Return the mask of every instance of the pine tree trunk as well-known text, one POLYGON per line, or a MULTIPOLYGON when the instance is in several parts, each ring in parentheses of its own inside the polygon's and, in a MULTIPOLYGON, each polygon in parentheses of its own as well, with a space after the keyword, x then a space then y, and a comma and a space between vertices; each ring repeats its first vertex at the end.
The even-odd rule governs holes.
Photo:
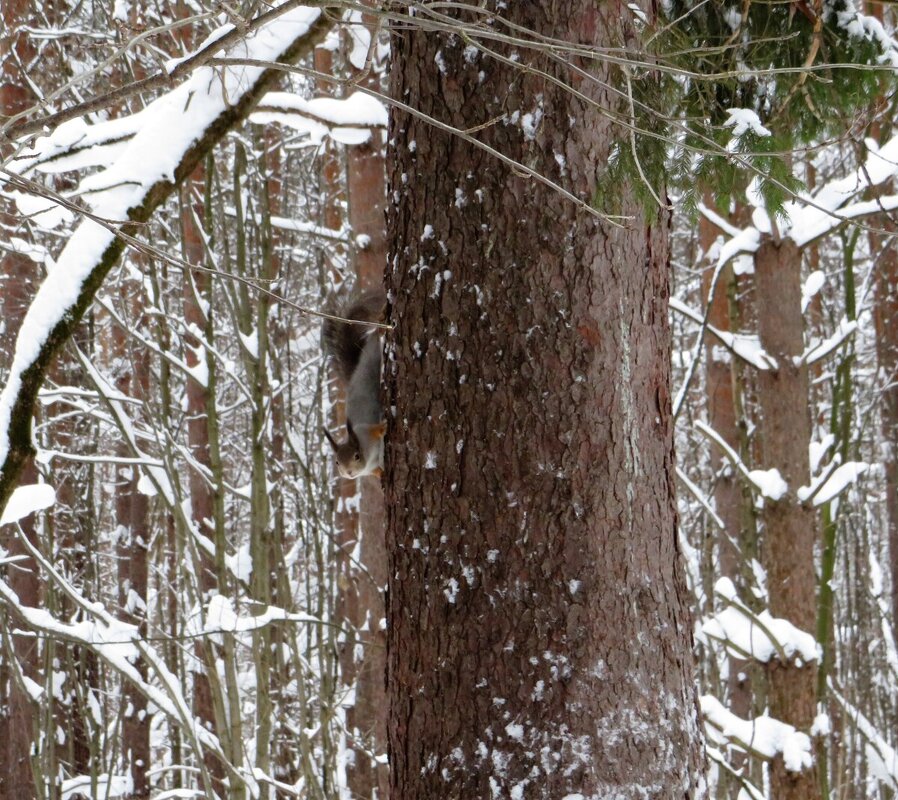
MULTIPOLYGON (((353 764, 347 766, 347 782, 353 797, 369 799, 389 797, 389 772, 386 764, 371 757, 387 753, 386 651, 386 635, 380 624, 385 617, 385 589, 387 582, 387 555, 384 535, 385 519, 383 489, 379 478, 370 476, 360 480, 359 546, 357 563, 350 562, 356 617, 352 624, 361 631, 361 656, 354 665, 356 689, 354 706, 347 711, 347 725, 359 741, 353 764)), ((357 286, 363 290, 383 287, 387 245, 384 215, 386 183, 383 134, 373 128, 371 139, 366 143, 347 148, 348 217, 356 246, 352 254, 357 286)), ((380 91, 382 69, 374 65, 361 84, 375 91, 380 91)), ((365 22, 373 27, 374 20, 366 17, 365 22)))
MULTIPOLYGON (((673 480, 667 213, 634 202, 627 187, 618 185, 608 206, 629 218, 623 227, 612 227, 544 185, 456 137, 394 108, 391 120, 391 321, 395 324, 386 366, 389 417, 386 493, 389 564, 388 637, 389 732, 392 800, 505 797, 698 798, 702 758, 696 715, 689 601, 678 551, 673 480)), ((622 79, 602 62, 590 62, 591 80, 581 80, 559 61, 492 43, 515 60, 510 65, 467 48, 462 38, 404 28, 394 39, 391 95, 476 137, 593 203, 612 148, 624 133, 586 102, 521 66, 530 63, 582 91, 601 108, 621 110, 619 96, 602 87, 622 79)), ((632 33, 618 4, 571 0, 561 15, 550 2, 511 3, 504 12, 514 23, 549 37, 601 48, 621 45, 632 33)))
MULTIPOLYGON (((778 362, 778 369, 762 371, 758 379, 759 416, 757 433, 763 470, 778 469, 790 490, 780 501, 765 499, 761 516, 764 526, 763 564, 767 572, 770 614, 788 620, 803 631, 813 634, 816 630, 816 581, 814 569, 814 549, 818 536, 818 519, 815 510, 800 503, 794 494, 799 487, 810 483, 809 446, 811 436, 808 367, 794 362, 804 349, 804 323, 801 307, 801 252, 790 239, 778 244, 767 237, 754 257, 760 344, 778 362)), ((809 734, 816 714, 817 661, 802 663, 796 659, 789 663, 769 662, 769 715, 809 734)), ((821 797, 816 767, 798 772, 787 771, 782 756, 772 762, 770 774, 772 800, 811 800, 821 797)))

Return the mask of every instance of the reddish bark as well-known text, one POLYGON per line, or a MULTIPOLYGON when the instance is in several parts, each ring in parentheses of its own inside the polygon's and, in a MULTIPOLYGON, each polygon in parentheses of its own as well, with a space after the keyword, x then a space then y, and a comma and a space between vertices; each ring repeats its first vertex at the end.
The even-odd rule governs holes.
MULTIPOLYGON (((208 387, 189 374, 186 380, 188 446, 192 457, 202 469, 192 468, 187 472, 192 522, 203 535, 212 539, 215 516, 216 489, 203 473, 210 474, 212 465, 208 409, 215 399, 208 387)), ((203 218, 203 204, 195 197, 204 184, 204 169, 198 166, 182 192, 181 232, 184 259, 192 264, 205 265, 206 257, 203 233, 196 220, 203 218)), ((206 670, 215 668, 214 642, 200 637, 194 643, 195 655, 204 668, 193 671, 193 709, 196 716, 208 730, 217 731, 212 690, 206 670)), ((207 331, 210 324, 203 307, 208 291, 210 276, 204 271, 197 270, 185 273, 183 285, 183 314, 188 331, 207 331)), ((213 558, 204 548, 196 547, 199 597, 203 610, 212 593, 218 589, 213 558)), ((191 370, 206 362, 206 355, 202 342, 194 333, 190 332, 185 337, 185 362, 191 370)), ((214 785, 213 789, 219 796, 223 793, 225 776, 223 765, 212 753, 205 754, 206 767, 214 785)))
MULTIPOLYGON (((579 81, 563 64, 518 47, 507 63, 470 50, 463 39, 440 32, 403 29, 394 39, 391 95, 460 130, 476 130, 479 140, 565 186, 581 199, 627 216, 624 227, 611 226, 544 185, 425 121, 393 109, 391 119, 390 288, 394 323, 385 376, 390 414, 387 437, 388 671, 391 797, 395 800, 505 796, 687 798, 696 794, 702 759, 696 715, 689 599, 678 552, 674 493, 668 321, 668 218, 635 202, 624 184, 601 191, 597 182, 621 133, 592 106, 539 74, 571 82, 600 108, 619 109, 620 97, 605 88, 619 79, 601 62, 590 62, 595 81, 579 81)), ((622 46, 632 35, 617 4, 572 0, 561 15, 550 2, 500 4, 512 23, 543 36, 598 48, 622 46)), ((483 14, 498 10, 490 1, 478 7, 483 14)))
MULTIPOLYGON (((25 676, 40 683, 38 672, 38 639, 20 634, 11 637, 12 653, 0 651, 0 663, 3 667, 0 677, 4 681, 7 707, 0 711, 0 797, 35 797, 35 788, 30 759, 34 735, 31 699, 14 679, 12 666, 4 663, 10 655, 16 659, 25 676)), ((1 8, 3 33, 0 37, 0 116, 12 116, 26 109, 34 100, 27 83, 19 72, 19 64, 29 63, 34 54, 32 43, 23 28, 31 19, 30 0, 4 0, 1 8)), ((28 306, 36 290, 37 266, 27 257, 4 248, 0 262, 0 374, 5 373, 12 361, 12 346, 28 306)), ((7 526, 0 533, 0 544, 10 557, 24 557, 16 565, 5 569, 5 578, 24 605, 40 607, 40 586, 37 566, 11 527, 7 526)), ((9 241, 12 236, 22 236, 21 222, 7 200, 0 200, 0 229, 4 240, 9 241)), ((29 458, 18 481, 23 485, 35 483, 38 477, 33 461, 29 458)), ((34 515, 30 515, 20 523, 25 536, 35 543, 34 515)))
MULTIPOLYGON (((757 432, 763 469, 778 469, 790 490, 780 501, 765 499, 761 516, 764 526, 763 564, 767 572, 770 614, 784 618, 808 634, 816 631, 816 578, 814 570, 814 548, 818 538, 818 519, 815 510, 799 502, 794 492, 810 482, 809 447, 811 432, 808 367, 795 361, 804 350, 804 323, 801 307, 801 252, 790 239, 778 244, 767 237, 754 257, 760 344, 778 362, 778 369, 761 371, 758 378, 759 418, 757 432)), ((768 666, 770 715, 809 734, 816 714, 817 661, 802 663, 796 659, 786 664, 774 659, 768 666)), ((816 767, 799 772, 788 772, 781 756, 771 763, 771 796, 776 800, 812 800, 821 796, 816 767)))
MULTIPOLYGON (((716 531, 719 574, 732 578, 742 597, 752 597, 744 573, 749 572, 753 548, 746 553, 740 547, 749 534, 745 521, 751 514, 751 496, 746 493, 735 468, 717 445, 711 444, 711 466, 714 474, 713 495, 715 509, 724 526, 723 531, 716 531)), ((715 336, 705 333, 707 411, 709 424, 736 453, 742 450, 735 394, 737 375, 735 357, 722 346, 715 336)), ((730 655, 727 682, 727 706, 731 712, 745 719, 753 717, 752 688, 753 663, 730 655)), ((731 264, 720 272, 709 309, 708 324, 720 331, 731 331, 731 290, 736 284, 731 264)), ((699 243, 703 253, 708 254, 718 236, 718 230, 703 216, 699 223, 699 243)), ((707 303, 711 290, 711 280, 716 264, 709 261, 702 275, 702 298, 707 303)), ((735 747, 728 755, 733 766, 739 769, 748 760, 735 747)), ((741 787, 738 781, 732 781, 731 790, 734 797, 741 787)), ((728 776, 723 774, 721 779, 726 783, 728 776)))
MULTIPOLYGON (((358 530, 361 537, 358 564, 348 564, 353 580, 347 591, 354 592, 355 617, 352 621, 354 628, 361 631, 358 654, 347 653, 356 663, 347 666, 356 683, 355 704, 347 713, 347 724, 357 744, 354 761, 347 769, 347 781, 354 798, 386 798, 389 791, 389 773, 387 764, 372 758, 387 753, 386 638, 381 622, 385 617, 385 589, 387 581, 387 558, 384 534, 385 518, 383 491, 379 477, 362 478, 359 486, 361 497, 358 530)), ((383 286, 387 246, 384 214, 386 183, 383 134, 375 129, 369 142, 349 148, 347 152, 348 215, 352 234, 357 245, 352 253, 357 287, 363 291, 383 286)), ((374 64, 361 84, 375 90, 380 90, 381 70, 374 64)), ((374 20, 365 18, 365 22, 373 27, 374 20)))
MULTIPOLYGON (((148 577, 148 553, 150 530, 148 515, 148 497, 138 491, 139 471, 138 467, 122 467, 117 470, 115 510, 117 524, 116 553, 120 614, 124 621, 137 627, 142 636, 146 636, 148 631, 146 612, 148 577)), ((135 800, 147 800, 151 794, 147 774, 150 764, 150 722, 146 698, 130 681, 122 685, 123 701, 127 710, 123 717, 121 747, 133 784, 129 797, 135 800)), ((116 390, 124 396, 133 396, 146 400, 149 396, 149 360, 146 351, 128 348, 128 334, 116 326, 113 330, 113 363, 117 364, 116 390)), ((130 294, 136 288, 128 281, 122 293, 126 306, 138 309, 130 294)), ((140 659, 134 665, 143 680, 147 678, 146 664, 140 659)), ((128 457, 133 454, 123 441, 117 448, 119 456, 128 457)))

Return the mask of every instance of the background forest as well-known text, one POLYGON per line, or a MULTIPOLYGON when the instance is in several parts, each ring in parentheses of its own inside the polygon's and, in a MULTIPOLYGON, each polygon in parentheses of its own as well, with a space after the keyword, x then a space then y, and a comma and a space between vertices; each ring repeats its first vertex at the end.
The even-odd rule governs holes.
MULTIPOLYGON (((0 40, 0 378, 7 386, 0 408, 4 431, 16 428, 17 359, 50 330, 32 321, 15 344, 30 306, 49 318, 76 296, 62 278, 92 258, 109 272, 85 278, 93 294, 72 326, 36 397, 33 459, 4 444, 0 499, 8 501, 0 530, 0 798, 384 798, 389 796, 384 592, 388 579, 384 497, 379 478, 337 479, 323 431, 343 424, 343 398, 321 354, 319 311, 339 309, 353 290, 381 286, 387 261, 387 131, 389 111, 420 115, 409 97, 389 97, 387 66, 397 38, 414 28, 457 45, 460 60, 429 64, 453 87, 478 78, 464 67, 482 57, 517 70, 516 46, 571 69, 569 92, 579 96, 593 57, 613 67, 611 119, 619 136, 593 198, 566 197, 625 227, 615 187, 624 183, 670 227, 672 363, 679 539, 688 581, 710 798, 898 798, 898 252, 896 232, 898 140, 892 138, 897 47, 888 4, 671 2, 659 10, 619 7, 639 45, 597 51, 460 13, 448 3, 328 4, 324 11, 256 2, 2 0, 0 40), (204 116, 212 84, 225 99, 221 117, 204 116), (41 283, 59 287, 36 302, 41 283), (293 65, 263 72, 277 58, 293 65)), ((557 154, 557 176, 492 149, 489 157, 565 193, 565 156, 557 154)), ((501 121, 528 141, 544 122, 537 111, 501 121)), ((550 797, 534 785, 496 790, 496 797, 550 797)), ((481 134, 474 127, 450 132, 468 142, 481 134)))

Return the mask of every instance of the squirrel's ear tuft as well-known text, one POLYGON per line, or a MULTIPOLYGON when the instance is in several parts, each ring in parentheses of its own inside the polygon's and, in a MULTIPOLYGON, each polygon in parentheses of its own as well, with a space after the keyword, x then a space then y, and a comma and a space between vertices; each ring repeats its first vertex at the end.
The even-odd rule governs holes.
POLYGON ((371 438, 375 440, 383 438, 385 434, 386 430, 386 420, 380 423, 371 427, 370 432, 371 438))
POLYGON ((355 433, 351 422, 347 419, 346 425, 348 436, 347 442, 354 442, 358 446, 358 438, 355 433))
POLYGON ((339 450, 339 445, 327 429, 323 427, 323 432, 325 436, 335 451, 339 450))

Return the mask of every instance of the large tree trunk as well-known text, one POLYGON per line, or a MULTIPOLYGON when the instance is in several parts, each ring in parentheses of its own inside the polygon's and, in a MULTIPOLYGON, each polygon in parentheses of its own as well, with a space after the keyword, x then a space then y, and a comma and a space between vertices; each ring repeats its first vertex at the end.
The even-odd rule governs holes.
MULTIPOLYGON (((770 614, 787 619, 803 631, 813 633, 816 629, 816 579, 814 569, 814 549, 818 534, 818 520, 815 510, 799 502, 795 493, 799 487, 810 483, 809 447, 811 432, 808 367, 795 361, 804 348, 801 302, 801 252, 790 239, 778 244, 767 237, 756 254, 755 263, 759 335, 763 349, 777 360, 779 369, 762 371, 758 380, 759 417, 757 434, 763 470, 777 469, 790 488, 780 501, 765 499, 761 517, 764 525, 763 563, 767 573, 770 614)), ((786 664, 774 659, 769 665, 769 706, 771 716, 809 734, 816 712, 817 661, 802 663, 797 659, 786 664)), ((782 757, 777 757, 771 765, 771 797, 775 800, 810 800, 821 797, 816 767, 798 772, 787 771, 782 757)))
MULTIPOLYGON (((617 186, 606 207, 629 217, 624 227, 613 227, 558 193, 460 139, 396 109, 391 118, 393 204, 390 209, 392 334, 386 367, 389 417, 386 493, 389 569, 388 677, 392 799, 432 798, 699 797, 702 760, 696 714, 689 602, 678 551, 673 481, 667 213, 634 203, 627 186, 617 186)), ((395 38, 391 96, 462 130, 478 129, 480 140, 565 186, 586 203, 593 203, 612 148, 626 133, 578 97, 518 65, 531 63, 584 93, 601 108, 618 108, 619 98, 603 86, 621 79, 601 62, 591 62, 592 80, 582 80, 563 64, 520 47, 510 65, 474 51, 458 36, 404 29, 395 38)), ((571 0, 562 16, 549 1, 510 4, 511 22, 550 37, 599 48, 621 46, 631 33, 621 4, 571 0)))

